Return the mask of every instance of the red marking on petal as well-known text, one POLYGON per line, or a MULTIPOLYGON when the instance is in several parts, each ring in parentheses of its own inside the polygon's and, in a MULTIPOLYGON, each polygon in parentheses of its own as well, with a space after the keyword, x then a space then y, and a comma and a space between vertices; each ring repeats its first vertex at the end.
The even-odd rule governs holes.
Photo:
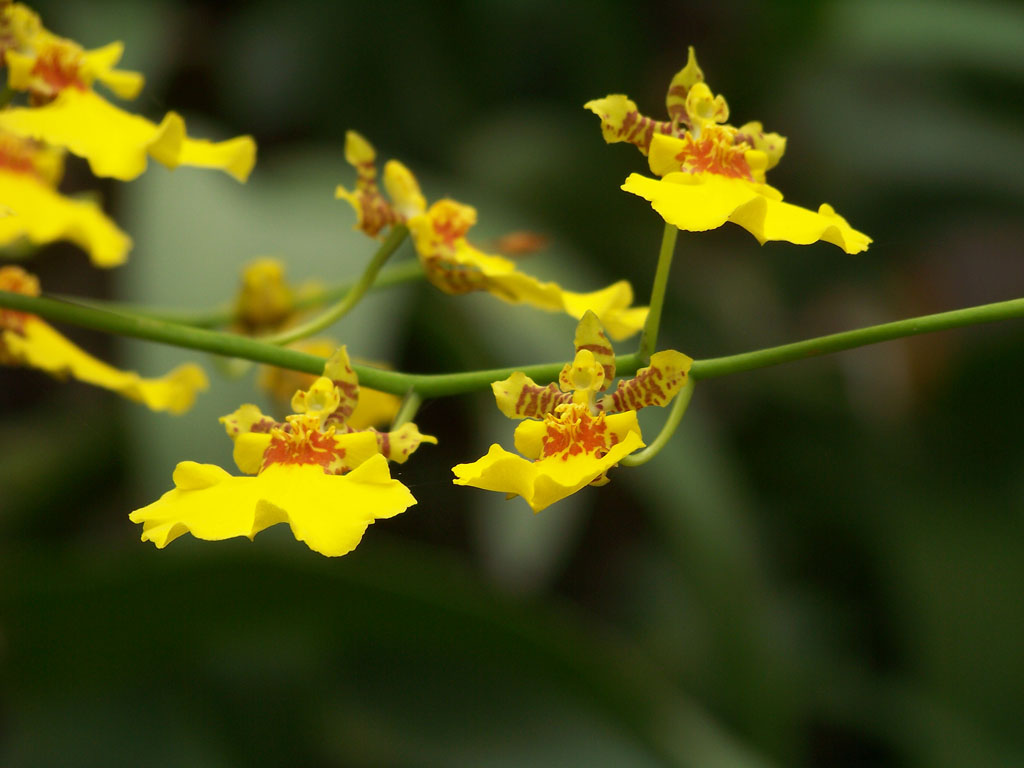
MULTIPOLYGON (((37 296, 41 293, 38 280, 35 276, 16 266, 0 267, 0 290, 16 293, 28 296, 37 296)), ((0 329, 10 330, 22 335, 24 334, 24 324, 27 319, 34 316, 29 313, 0 308, 0 329)))
POLYGON ((686 144, 675 157, 680 163, 680 170, 692 173, 711 173, 731 178, 740 178, 753 181, 753 176, 746 158, 746 151, 751 148, 745 143, 733 143, 733 138, 717 126, 708 125, 704 127, 705 134, 698 140, 688 133, 683 138, 686 144))
POLYGON ((30 139, 25 139, 6 134, 0 134, 0 169, 21 174, 31 175, 45 181, 37 165, 41 152, 41 145, 30 139))
POLYGON ((57 92, 69 87, 84 91, 87 87, 80 77, 81 56, 79 52, 65 46, 52 45, 43 49, 38 55, 31 74, 41 79, 52 91, 57 92))
POLYGON ((604 455, 610 446, 606 421, 603 413, 593 416, 584 406, 570 405, 564 409, 559 416, 548 415, 545 420, 546 428, 542 443, 542 457, 560 456, 562 460, 582 454, 588 454, 598 458, 604 455))
POLYGON ((377 432, 376 435, 379 449, 381 454, 386 458, 390 458, 391 442, 390 433, 386 432, 377 432))
POLYGON ((343 465, 345 450, 337 446, 333 436, 333 430, 323 433, 300 422, 297 427, 289 433, 282 429, 273 431, 270 444, 264 453, 262 470, 273 464, 298 465, 319 465, 326 474, 340 474, 348 470, 343 465))

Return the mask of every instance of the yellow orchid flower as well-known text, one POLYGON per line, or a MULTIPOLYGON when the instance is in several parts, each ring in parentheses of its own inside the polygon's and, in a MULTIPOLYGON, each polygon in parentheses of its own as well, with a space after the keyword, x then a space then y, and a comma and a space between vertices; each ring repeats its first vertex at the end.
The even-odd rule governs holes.
POLYGON ((41 35, 48 34, 42 26, 39 15, 21 3, 13 3, 8 0, 0 0, 0 61, 8 49, 20 49, 41 35))
POLYGON ((0 219, 0 246, 26 239, 35 245, 68 239, 87 251, 93 264, 100 267, 112 267, 123 263, 132 244, 131 239, 106 216, 95 202, 88 200, 77 200, 63 196, 56 189, 63 171, 63 159, 61 151, 0 131, 0 204, 8 215, 0 219))
POLYGON ((240 470, 255 477, 237 477, 214 465, 186 461, 178 464, 173 476, 175 487, 155 502, 130 514, 130 521, 143 524, 142 540, 152 541, 159 549, 187 531, 200 539, 215 540, 244 536, 251 538, 264 529, 281 522, 288 523, 295 538, 325 556, 342 556, 356 547, 370 523, 402 513, 417 501, 403 484, 389 476, 388 459, 402 464, 422 442, 436 443, 436 438, 421 434, 414 423, 390 433, 354 429, 350 420, 359 398, 358 380, 349 362, 347 351, 341 346, 327 362, 323 374, 306 390, 298 390, 291 401, 294 412, 282 423, 262 414, 255 405, 246 404, 221 420, 234 443, 234 459, 240 470))
POLYGON ((290 320, 294 313, 295 292, 285 278, 285 266, 279 259, 265 257, 252 260, 245 265, 242 271, 241 283, 234 309, 235 324, 240 332, 252 335, 278 330, 290 320))
MULTIPOLYGON (((346 422, 348 426, 358 431, 365 430, 371 427, 381 427, 391 422, 397 415, 402 399, 395 395, 360 386, 358 402, 346 422)), ((287 402, 295 391, 309 388, 317 378, 311 374, 272 366, 264 366, 257 381, 258 385, 278 401, 287 402)), ((339 346, 329 339, 314 338, 298 341, 287 346, 292 349, 323 357, 329 357, 339 346)))
MULTIPOLYGON (((177 414, 189 410, 198 392, 208 388, 207 376, 196 364, 184 364, 161 378, 149 379, 140 377, 137 373, 116 369, 89 355, 35 315, 0 308, 0 364, 35 367, 58 377, 71 376, 83 382, 109 390, 144 404, 154 411, 165 411, 177 414)), ((35 277, 17 266, 0 267, 0 289, 32 296, 39 295, 39 283, 35 277)))
POLYGON ((535 513, 589 485, 602 485, 608 482, 607 472, 626 456, 644 445, 635 411, 647 406, 668 404, 684 385, 692 359, 672 349, 652 355, 649 366, 637 372, 634 378, 619 383, 614 393, 597 398, 616 376, 614 352, 595 313, 586 312, 576 328, 574 361, 563 368, 557 385, 539 386, 520 371, 491 386, 499 409, 511 419, 524 419, 514 432, 514 444, 522 457, 493 444, 486 455, 473 463, 455 465, 453 483, 522 496, 535 513))
POLYGON ((88 52, 76 43, 48 32, 39 22, 37 16, 17 2, 0 6, 0 30, 9 29, 11 42, 2 51, 8 74, 8 85, 12 90, 29 92, 31 106, 10 108, 0 111, 0 128, 12 133, 67 148, 71 153, 87 159, 94 174, 129 181, 144 173, 150 156, 170 169, 183 165, 221 169, 240 181, 246 181, 255 161, 255 143, 249 135, 217 143, 188 137, 182 117, 170 111, 159 125, 112 105, 92 89, 97 80, 123 99, 135 99, 143 84, 143 75, 115 68, 123 53, 123 43, 117 42, 88 52))
POLYGON ((350 202, 357 215, 356 228, 375 238, 386 228, 402 222, 408 226, 420 261, 430 282, 449 295, 483 290, 510 304, 524 303, 546 311, 563 312, 579 320, 588 309, 594 311, 614 339, 623 339, 633 335, 643 327, 648 311, 646 307, 632 307, 633 291, 628 281, 619 281, 601 290, 585 293, 566 291, 554 282, 543 282, 519 270, 515 262, 501 256, 486 254, 467 242, 466 233, 476 222, 476 209, 447 198, 438 201, 429 207, 413 174, 400 162, 391 159, 385 164, 383 181, 390 201, 381 193, 377 180, 376 154, 372 146, 355 131, 346 134, 346 159, 357 171, 356 189, 351 192, 339 185, 335 197, 350 202))
POLYGON ((621 188, 648 200, 665 221, 687 232, 714 229, 731 220, 748 231, 762 243, 774 239, 805 245, 821 240, 835 244, 851 255, 866 250, 872 239, 853 229, 831 206, 822 203, 817 212, 784 202, 781 192, 765 183, 765 173, 779 162, 786 148, 786 138, 764 131, 760 122, 750 122, 738 128, 728 125, 729 108, 722 95, 714 95, 705 82, 691 45, 686 66, 671 80, 665 103, 671 120, 657 121, 640 113, 634 101, 619 93, 585 103, 584 107, 601 117, 602 135, 607 143, 626 142, 634 144, 648 159, 650 169, 659 179, 631 174, 621 188))

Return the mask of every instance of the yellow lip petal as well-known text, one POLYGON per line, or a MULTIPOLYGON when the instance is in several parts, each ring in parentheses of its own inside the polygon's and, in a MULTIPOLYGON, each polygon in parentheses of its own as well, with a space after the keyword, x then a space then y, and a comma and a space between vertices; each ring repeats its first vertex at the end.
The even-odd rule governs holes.
POLYGON ((719 227, 729 220, 738 224, 755 236, 761 244, 772 239, 803 245, 823 240, 835 244, 851 255, 866 250, 872 239, 854 229, 826 203, 816 212, 784 202, 780 193, 770 186, 711 174, 670 173, 662 179, 653 179, 632 173, 622 186, 623 190, 647 199, 665 221, 685 231, 703 231, 719 227))
POLYGON ((177 414, 188 410, 194 402, 197 393, 208 388, 208 380, 201 368, 192 363, 180 366, 161 378, 150 379, 142 378, 136 373, 116 369, 86 353, 38 318, 30 316, 23 323, 24 335, 4 330, 0 343, 12 357, 26 365, 40 369, 57 376, 69 375, 83 382, 113 391, 125 397, 142 403, 155 411, 166 411, 177 414))
POLYGON ((455 484, 469 486, 522 496, 534 511, 538 512, 600 478, 623 458, 644 445, 639 433, 631 431, 603 457, 598 459, 585 454, 566 458, 555 456, 533 462, 511 453, 494 444, 485 456, 473 463, 456 465, 453 469, 455 484))
POLYGON ((69 88, 61 92, 53 102, 41 107, 8 109, 0 112, 0 128, 18 135, 65 147, 74 154, 87 159, 94 174, 126 181, 136 178, 145 171, 150 156, 171 169, 183 164, 222 169, 240 181, 246 180, 255 160, 255 145, 251 137, 245 136, 217 143, 187 138, 183 118, 170 111, 159 125, 139 116, 128 113, 111 104, 92 91, 69 88))
POLYGON ((70 240, 87 251, 93 264, 100 267, 112 267, 123 263, 132 245, 132 240, 113 223, 95 202, 74 200, 63 196, 31 175, 0 170, 0 204, 9 214, 0 218, 0 244, 12 243, 23 237, 36 245, 61 240, 70 240))
POLYGON ((373 520, 395 516, 416 503, 408 488, 390 477, 385 458, 377 455, 346 475, 325 475, 317 466, 271 467, 256 477, 235 477, 216 466, 185 462, 180 463, 174 473, 175 487, 155 502, 132 513, 129 520, 143 524, 142 541, 152 541, 159 549, 187 531, 204 540, 219 540, 241 536, 252 538, 260 531, 281 522, 288 523, 296 539, 305 542, 310 548, 327 556, 341 556, 355 548, 373 520))

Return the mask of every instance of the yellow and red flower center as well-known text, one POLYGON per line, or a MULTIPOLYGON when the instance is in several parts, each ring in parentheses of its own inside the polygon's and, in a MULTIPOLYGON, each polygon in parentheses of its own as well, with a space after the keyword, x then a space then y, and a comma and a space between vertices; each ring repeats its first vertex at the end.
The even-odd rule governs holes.
MULTIPOLYGON (((0 267, 0 290, 31 296, 37 296, 41 293, 38 279, 33 275, 16 266, 0 267)), ((24 321, 33 315, 13 310, 0 308, 0 330, 10 330, 20 334, 23 333, 24 321)))
POLYGON ((32 74, 40 79, 47 85, 50 92, 55 94, 68 87, 72 87, 85 91, 87 86, 80 76, 80 70, 82 62, 82 53, 70 45, 51 44, 42 49, 37 55, 36 62, 32 70, 32 74))
POLYGON ((271 431, 271 442, 264 453, 262 470, 273 464, 296 465, 319 465, 326 474, 342 474, 346 469, 344 465, 345 450, 337 446, 333 429, 321 433, 317 427, 319 421, 314 417, 296 416, 288 418, 288 425, 284 428, 276 428, 271 431))
POLYGON ((584 406, 576 404, 560 406, 561 412, 557 415, 548 414, 545 418, 546 433, 542 439, 542 459, 558 455, 564 461, 570 457, 584 454, 599 458, 618 442, 618 436, 608 431, 604 413, 593 414, 584 406))
POLYGON ((675 158, 680 162, 680 171, 692 173, 711 173, 728 177, 755 181, 745 154, 751 147, 743 142, 736 144, 732 135, 728 129, 716 125, 706 124, 699 139, 688 133, 683 137, 685 145, 675 158))
POLYGON ((432 223, 434 232, 438 239, 446 246, 451 247, 457 239, 465 236, 469 228, 468 224, 463 220, 456 216, 452 215, 433 217, 432 223))
POLYGON ((39 147, 35 142, 4 133, 0 133, 0 169, 21 174, 40 176, 37 160, 39 153, 39 147))
POLYGON ((380 231, 401 221, 399 214, 380 193, 378 186, 372 177, 364 180, 361 176, 356 193, 359 199, 360 228, 370 236, 375 237, 380 231))

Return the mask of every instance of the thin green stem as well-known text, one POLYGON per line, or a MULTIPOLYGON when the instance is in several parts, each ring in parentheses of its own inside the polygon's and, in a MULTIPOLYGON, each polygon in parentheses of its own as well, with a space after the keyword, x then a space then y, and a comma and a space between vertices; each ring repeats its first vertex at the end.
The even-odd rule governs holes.
MULTIPOLYGON (((321 374, 325 358, 284 348, 247 337, 130 315, 113 313, 64 301, 0 291, 0 307, 31 313, 52 321, 68 323, 105 332, 245 359, 314 374, 321 374)), ((712 378, 913 335, 1002 320, 1024 317, 1024 302, 1022 298, 899 321, 732 356, 694 361, 689 375, 695 379, 712 378)), ((454 395, 486 388, 492 382, 506 378, 518 369, 541 384, 556 379, 564 362, 445 374, 407 374, 358 365, 353 365, 363 385, 402 396, 412 389, 423 399, 454 395)), ((630 375, 647 362, 640 354, 616 356, 616 366, 622 376, 630 375)))
POLYGON ((663 234, 649 305, 649 312, 643 329, 638 352, 645 362, 649 359, 651 354, 655 351, 664 301, 678 230, 675 226, 666 223, 663 234))
POLYGON ((695 361, 689 373, 696 379, 712 378, 771 366, 779 364, 911 336, 971 325, 1024 317, 1024 298, 1021 298, 907 319, 829 335, 751 352, 729 356, 695 361))
POLYGON ((693 376, 687 376, 686 382, 675 398, 667 419, 656 439, 642 450, 627 456, 619 463, 626 466, 637 466, 646 463, 655 457, 664 447, 675 432, 689 405, 694 389, 694 380, 693 376))
MULTIPOLYGON (((0 307, 30 313, 54 322, 70 324, 117 335, 141 339, 243 359, 314 374, 322 374, 325 358, 285 348, 241 335, 193 327, 150 318, 116 313, 46 297, 34 297, 0 290, 0 307)), ((361 382, 364 386, 403 396, 413 388, 424 399, 459 394, 485 388, 492 382, 506 378, 518 369, 536 380, 546 382, 556 379, 565 363, 564 362, 502 368, 450 374, 409 374, 352 364, 361 382)), ((639 366, 635 355, 623 355, 616 358, 617 367, 625 376, 634 373, 639 366)))
POLYGON ((398 411, 395 416, 392 422, 391 429, 395 430, 414 419, 422 402, 422 397, 412 388, 402 401, 398 411))
POLYGON ((404 241, 408 234, 408 228, 399 224, 394 226, 389 234, 373 256, 361 276, 341 300, 318 316, 294 328, 261 338, 265 343, 283 345, 309 337, 327 328, 351 311, 373 285, 382 267, 404 241))
MULTIPOLYGON (((230 325, 235 318, 234 305, 226 303, 215 308, 194 310, 169 308, 156 308, 142 305, 58 294, 49 294, 54 298, 117 313, 141 315, 148 318, 203 328, 215 328, 230 325)), ((411 260, 381 270, 370 292, 422 279, 426 276, 418 260, 411 260)), ((349 280, 330 287, 308 293, 297 298, 292 306, 298 311, 310 309, 344 298, 356 284, 356 280, 349 280)))
POLYGON ((12 100, 16 92, 8 85, 4 85, 0 90, 0 108, 6 107, 12 100))

